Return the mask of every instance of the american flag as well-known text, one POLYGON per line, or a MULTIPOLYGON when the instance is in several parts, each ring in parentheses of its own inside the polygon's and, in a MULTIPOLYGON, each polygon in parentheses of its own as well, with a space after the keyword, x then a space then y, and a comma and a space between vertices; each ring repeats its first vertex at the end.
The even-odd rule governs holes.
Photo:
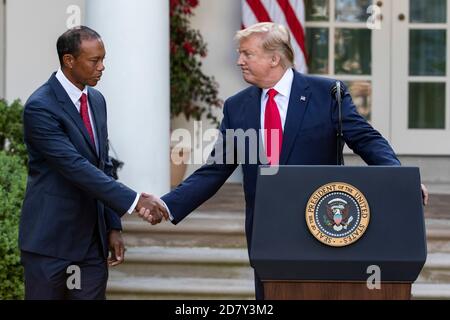
POLYGON ((293 47, 295 55, 295 67, 299 72, 306 73, 307 71, 307 55, 305 45, 305 33, 304 29, 305 15, 305 9, 303 0, 242 0, 242 23, 244 28, 260 22, 274 22, 286 26, 291 33, 291 43, 293 47))

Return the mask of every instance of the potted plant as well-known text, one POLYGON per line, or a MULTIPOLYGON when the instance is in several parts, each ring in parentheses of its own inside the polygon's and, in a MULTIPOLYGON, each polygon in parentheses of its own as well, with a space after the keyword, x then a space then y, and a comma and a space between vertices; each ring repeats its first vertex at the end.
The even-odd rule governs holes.
MULTIPOLYGON (((201 120, 203 116, 214 124, 218 124, 218 118, 214 115, 213 110, 222 106, 222 100, 218 98, 218 84, 212 76, 208 76, 204 74, 201 68, 202 64, 201 60, 207 56, 207 47, 199 31, 194 29, 190 25, 190 18, 193 14, 193 9, 198 6, 199 0, 170 0, 170 92, 171 96, 170 111, 171 119, 183 114, 187 120, 193 119, 199 121, 201 120)), ((187 165, 185 160, 180 164, 174 164, 172 160, 171 171, 171 185, 174 186, 180 183, 184 177, 187 165)), ((171 150, 171 155, 175 153, 182 158, 187 160, 189 157, 190 149, 185 149, 171 150)))

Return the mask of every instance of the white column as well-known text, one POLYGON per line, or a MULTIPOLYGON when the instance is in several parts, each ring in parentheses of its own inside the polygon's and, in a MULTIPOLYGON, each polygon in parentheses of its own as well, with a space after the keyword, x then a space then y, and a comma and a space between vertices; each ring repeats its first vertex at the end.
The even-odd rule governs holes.
POLYGON ((5 98, 5 90, 4 86, 5 72, 5 48, 5 16, 6 18, 4 7, 5 4, 2 0, 0 3, 0 99, 5 98))
POLYGON ((137 191, 145 191, 160 196, 169 190, 170 178, 169 147, 170 122, 169 55, 169 1, 127 0, 88 0, 86 4, 86 25, 97 31, 102 37, 106 47, 105 72, 97 88, 105 95, 108 107, 109 138, 118 156, 125 164, 119 175, 121 181, 137 191))

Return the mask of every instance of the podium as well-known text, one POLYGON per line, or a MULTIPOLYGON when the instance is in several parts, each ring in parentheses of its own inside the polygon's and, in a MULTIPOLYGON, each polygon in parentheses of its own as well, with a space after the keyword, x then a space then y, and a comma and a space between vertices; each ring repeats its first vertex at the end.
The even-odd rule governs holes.
POLYGON ((262 166, 258 172, 250 261, 264 284, 264 298, 268 300, 287 299, 411 299, 411 285, 417 278, 425 262, 427 253, 419 169, 414 167, 373 166, 365 167, 319 166, 280 166, 276 175, 266 175, 262 166))

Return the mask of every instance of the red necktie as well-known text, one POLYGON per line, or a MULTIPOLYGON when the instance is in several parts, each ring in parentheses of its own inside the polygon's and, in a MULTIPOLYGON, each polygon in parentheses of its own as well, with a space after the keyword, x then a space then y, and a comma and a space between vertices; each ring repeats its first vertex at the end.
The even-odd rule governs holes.
POLYGON ((274 98, 278 93, 275 89, 270 89, 267 94, 269 96, 266 104, 264 124, 265 133, 266 153, 269 160, 269 164, 274 165, 279 164, 283 135, 281 120, 278 108, 274 98))
POLYGON ((87 98, 87 94, 83 93, 80 99, 81 104, 80 105, 80 114, 84 124, 88 132, 92 142, 95 147, 95 143, 93 131, 90 120, 88 109, 87 98))

